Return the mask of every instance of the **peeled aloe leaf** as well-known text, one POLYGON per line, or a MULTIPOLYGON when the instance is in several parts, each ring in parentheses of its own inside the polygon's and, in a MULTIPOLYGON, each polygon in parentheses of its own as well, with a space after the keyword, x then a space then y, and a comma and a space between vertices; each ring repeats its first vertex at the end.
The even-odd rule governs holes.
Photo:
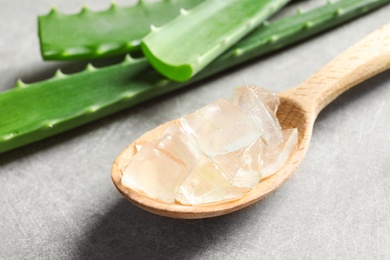
POLYGON ((142 50, 149 61, 155 68, 155 69, 168 78, 180 82, 187 81, 211 62, 219 55, 237 42, 261 23, 289 2, 288 0, 208 0, 189 11, 181 9, 181 15, 159 28, 152 26, 152 31, 143 39, 141 44, 142 50))
POLYGON ((113 3, 109 9, 101 12, 93 12, 84 7, 79 14, 67 15, 60 13, 53 7, 49 14, 38 17, 38 26, 42 56, 46 60, 62 60, 89 59, 120 54, 139 49, 141 40, 150 30, 150 24, 154 24, 158 26, 162 25, 179 15, 179 10, 182 8, 190 9, 205 0, 162 0, 158 2, 151 2, 139 1, 136 5, 128 7, 121 7, 113 3))
POLYGON ((304 14, 299 14, 285 18, 258 29, 245 39, 221 56, 189 82, 179 83, 167 80, 150 67, 144 58, 136 59, 127 58, 123 63, 98 69, 88 66, 85 71, 70 75, 65 75, 59 72, 51 79, 31 84, 18 83, 16 88, 0 93, 0 153, 56 134, 86 123, 131 106, 180 88, 187 86, 191 83, 258 56, 289 45, 359 16, 383 5, 390 3, 390 0, 345 0, 329 4, 304 14))

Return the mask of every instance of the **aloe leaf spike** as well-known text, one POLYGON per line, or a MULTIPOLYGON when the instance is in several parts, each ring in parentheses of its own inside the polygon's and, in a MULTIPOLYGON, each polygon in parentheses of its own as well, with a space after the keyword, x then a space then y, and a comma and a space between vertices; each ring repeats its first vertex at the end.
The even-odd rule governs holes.
POLYGON ((40 45, 42 57, 46 60, 65 60, 90 59, 110 56, 122 54, 135 50, 139 50, 142 37, 149 33, 150 24, 160 26, 179 15, 180 8, 190 9, 205 0, 177 0, 173 1, 165 0, 161 0, 157 2, 148 2, 140 1, 135 5, 128 7, 121 7, 112 1, 111 7, 104 11, 96 12, 91 11, 84 6, 78 14, 68 15, 62 14, 54 6, 49 13, 38 17, 38 32, 40 40, 40 45))
POLYGON ((85 71, 76 74, 57 76, 51 79, 8 90, 0 94, 0 153, 34 142, 100 118, 115 112, 180 88, 187 86, 196 81, 259 56, 295 43, 373 10, 390 2, 390 0, 342 0, 313 10, 309 12, 288 17, 271 23, 257 30, 221 56, 189 82, 179 83, 168 80, 149 67, 148 63, 144 58, 134 59, 129 56, 120 64, 110 66, 102 68, 95 68, 90 65, 85 71), (307 22, 311 22, 311 26, 307 27, 307 22), (276 41, 269 41, 272 36, 276 41), (342 8, 342 13, 338 12, 342 8))
POLYGON ((142 41, 141 47, 146 57, 156 70, 168 78, 180 82, 187 81, 211 62, 219 55, 237 42, 261 23, 285 5, 290 0, 208 0, 189 11, 182 10, 180 15, 160 28, 152 27, 151 31, 142 41))

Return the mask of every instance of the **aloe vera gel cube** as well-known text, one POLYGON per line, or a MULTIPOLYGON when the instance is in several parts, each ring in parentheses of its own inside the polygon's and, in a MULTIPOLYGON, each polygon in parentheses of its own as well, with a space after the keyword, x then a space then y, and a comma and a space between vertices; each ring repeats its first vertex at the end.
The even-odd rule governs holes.
POLYGON ((242 197, 242 192, 236 187, 232 183, 218 167, 210 161, 206 160, 198 167, 193 170, 189 176, 179 188, 177 196, 178 201, 183 204, 200 204, 232 199, 236 199, 242 197))
POLYGON ((220 99, 206 106, 189 115, 183 117, 180 121, 185 131, 193 135, 199 145, 199 148, 207 155, 211 157, 221 154, 228 153, 237 150, 250 144, 256 140, 261 136, 262 132, 241 110, 234 106, 228 101, 224 99, 220 99))
POLYGON ((184 181, 187 176, 190 168, 180 160, 174 157, 165 150, 157 148, 154 144, 144 144, 138 153, 136 153, 124 171, 121 183, 135 190, 143 192, 149 197, 169 203, 173 203, 175 199, 175 195, 178 187, 184 181))
POLYGON ((263 163, 264 165, 262 171, 262 177, 265 178, 275 173, 285 164, 294 148, 296 147, 298 140, 298 132, 296 128, 290 129, 283 130, 282 134, 283 138, 282 142, 277 145, 273 146, 263 146, 263 152, 262 150, 263 158, 263 163))
POLYGON ((245 113, 249 117, 251 118, 258 128, 262 130, 265 134, 262 137, 268 145, 276 145, 282 142, 282 133, 281 128, 278 121, 276 117, 276 111, 278 106, 280 102, 277 95, 265 89, 253 86, 244 86, 236 89, 235 94, 234 92, 232 103, 245 113))
POLYGON ((236 187, 245 188, 251 188, 258 184, 262 176, 263 158, 262 154, 263 150, 262 146, 264 141, 259 137, 256 141, 249 145, 230 153, 217 156, 212 158, 213 162, 221 169, 236 187))
POLYGON ((168 152, 171 156, 176 158, 184 163, 190 169, 192 169, 198 165, 199 163, 205 156, 198 147, 198 146, 193 136, 185 132, 182 127, 177 124, 173 124, 166 129, 163 136, 162 140, 158 143, 157 147, 168 152))

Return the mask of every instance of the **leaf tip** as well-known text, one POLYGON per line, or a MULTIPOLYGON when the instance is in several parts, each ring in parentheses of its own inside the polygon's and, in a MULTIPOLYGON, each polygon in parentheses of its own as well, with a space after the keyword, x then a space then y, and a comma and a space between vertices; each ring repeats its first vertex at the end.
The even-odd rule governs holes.
POLYGON ((227 38, 224 38, 222 41, 221 39, 220 46, 224 46, 228 44, 229 42, 229 38, 225 37, 227 38))
POLYGON ((25 83, 20 79, 18 79, 15 86, 17 87, 15 88, 24 88, 28 86, 29 85, 25 83))
POLYGON ((62 69, 57 69, 55 73, 55 76, 53 77, 58 78, 63 78, 67 76, 60 70, 62 69))
POLYGON ((50 10, 48 14, 50 16, 52 16, 58 14, 57 7, 54 5, 53 5, 50 10))
MULTIPOLYGON (((248 20, 245 25, 246 25, 247 28, 250 28, 254 26, 255 22, 254 20, 248 20)), ((264 25, 264 22, 263 23, 264 25)))
POLYGON ((159 31, 159 28, 152 24, 151 23, 150 28, 151 32, 155 32, 159 31))
POLYGON ((136 39, 138 40, 133 40, 127 43, 127 46, 131 48, 132 47, 139 46, 141 44, 141 40, 140 40, 136 39))
POLYGON ((94 67, 91 63, 88 63, 86 67, 86 70, 89 71, 94 71, 98 68, 94 67))
POLYGON ((345 9, 339 8, 338 7, 335 13, 336 16, 340 16, 344 14, 345 11, 343 10, 345 9))
POLYGON ((101 107, 97 105, 91 105, 93 106, 89 106, 86 110, 87 113, 93 113, 100 109, 101 107))
POLYGON ((5 141, 7 141, 13 138, 14 136, 15 138, 15 133, 11 132, 11 133, 5 135, 0 138, 1 139, 5 141))
POLYGON ((115 4, 111 4, 108 9, 108 12, 115 12, 117 9, 117 5, 115 4))
POLYGON ((42 129, 52 128, 61 121, 59 119, 55 119, 53 120, 48 120, 43 123, 40 127, 42 129))
POLYGON ((183 8, 180 8, 180 15, 184 16, 187 15, 188 15, 189 11, 183 8))
POLYGON ((244 52, 244 50, 240 48, 238 48, 234 50, 234 54, 236 57, 241 56, 244 52))
POLYGON ((86 5, 82 5, 82 7, 79 13, 81 15, 86 14, 88 11, 88 9, 86 5))
POLYGON ((162 79, 156 83, 156 87, 163 87, 167 85, 170 81, 167 79, 162 79))
POLYGON ((272 43, 276 42, 279 38, 277 35, 274 35, 269 38, 269 42, 272 43))
POLYGON ((123 62, 127 63, 131 63, 134 62, 134 59, 130 54, 126 54, 123 62))
POLYGON ((106 44, 102 44, 96 47, 95 52, 99 55, 101 55, 114 52, 123 46, 123 44, 117 43, 104 43, 106 44))
POLYGON ((195 60, 195 63, 201 63, 203 59, 204 58, 200 55, 198 55, 195 60))
POLYGON ((313 27, 313 25, 314 25, 312 21, 308 21, 304 23, 304 28, 308 29, 313 27))
POLYGON ((111 4, 110 9, 113 10, 117 8, 117 1, 115 0, 111 0, 111 4))
POLYGON ((123 93, 121 97, 123 99, 127 99, 132 98, 135 94, 133 92, 129 91, 124 93, 123 93))

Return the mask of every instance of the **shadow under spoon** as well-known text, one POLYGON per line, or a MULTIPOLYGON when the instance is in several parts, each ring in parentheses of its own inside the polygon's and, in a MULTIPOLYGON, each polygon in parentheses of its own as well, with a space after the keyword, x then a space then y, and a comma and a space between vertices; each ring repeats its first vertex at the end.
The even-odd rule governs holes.
POLYGON ((121 181, 123 172, 134 154, 136 153, 135 144, 141 144, 158 138, 170 124, 177 123, 177 120, 170 121, 146 133, 127 147, 116 159, 112 168, 112 179, 116 187, 126 199, 145 210, 160 215, 176 218, 188 219, 214 217, 230 213, 248 206, 262 199, 280 186, 297 168, 304 158, 310 142, 314 123, 320 111, 342 93, 365 80, 390 68, 390 22, 375 31, 341 54, 301 84, 278 94, 281 102, 277 115, 282 128, 297 128, 299 137, 297 146, 291 154, 287 162, 278 172, 263 180, 240 199, 199 205, 190 205, 170 204, 155 200, 137 191, 124 186, 121 181))

